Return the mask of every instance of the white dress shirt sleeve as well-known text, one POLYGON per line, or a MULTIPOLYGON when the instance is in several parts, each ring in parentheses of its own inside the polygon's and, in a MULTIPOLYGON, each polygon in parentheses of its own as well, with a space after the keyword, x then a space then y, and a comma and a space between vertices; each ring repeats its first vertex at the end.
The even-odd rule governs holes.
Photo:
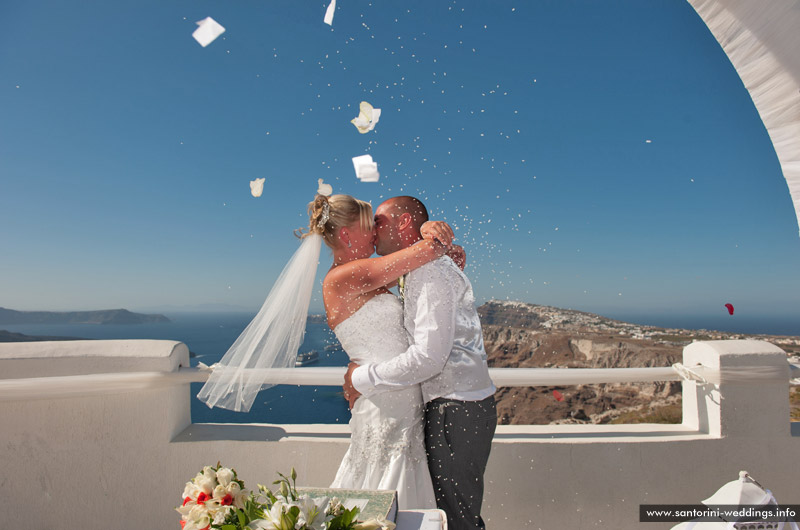
POLYGON ((424 381, 440 373, 445 365, 452 349, 454 340, 457 303, 457 290, 452 278, 446 274, 447 269, 434 261, 412 272, 406 284, 405 304, 406 318, 413 318, 413 330, 412 343, 405 352, 389 360, 379 363, 363 365, 353 371, 351 381, 356 390, 366 397, 382 392, 407 387, 424 381))

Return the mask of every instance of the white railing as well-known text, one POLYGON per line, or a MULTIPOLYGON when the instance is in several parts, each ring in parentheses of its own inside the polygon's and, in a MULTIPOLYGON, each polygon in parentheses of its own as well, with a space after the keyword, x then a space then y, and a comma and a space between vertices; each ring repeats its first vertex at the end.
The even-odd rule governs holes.
MULTIPOLYGON (((755 372, 751 369, 741 373, 731 370, 719 370, 703 366, 696 366, 688 370, 680 364, 670 367, 593 369, 589 368, 489 368, 490 376, 498 387, 556 386, 610 383, 639 383, 691 379, 716 382, 727 375, 729 379, 737 378, 742 381, 771 379, 784 380, 784 376, 773 371, 755 372)), ((12 401, 38 399, 51 399, 140 390, 178 384, 207 381, 210 373, 209 369, 181 367, 177 372, 143 372, 105 373, 70 376, 57 376, 0 380, 0 401, 12 401)), ((263 369, 266 383, 309 386, 341 386, 346 367, 307 367, 303 368, 263 369)), ((791 376, 795 383, 800 376, 800 366, 791 364, 791 376)))

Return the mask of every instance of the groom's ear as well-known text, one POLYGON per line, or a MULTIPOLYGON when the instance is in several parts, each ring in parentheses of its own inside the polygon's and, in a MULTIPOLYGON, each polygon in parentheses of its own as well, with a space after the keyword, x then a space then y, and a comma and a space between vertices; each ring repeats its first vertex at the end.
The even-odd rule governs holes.
POLYGON ((397 227, 398 231, 402 231, 406 230, 411 226, 412 222, 412 217, 409 213, 405 212, 399 216, 399 221, 397 227))

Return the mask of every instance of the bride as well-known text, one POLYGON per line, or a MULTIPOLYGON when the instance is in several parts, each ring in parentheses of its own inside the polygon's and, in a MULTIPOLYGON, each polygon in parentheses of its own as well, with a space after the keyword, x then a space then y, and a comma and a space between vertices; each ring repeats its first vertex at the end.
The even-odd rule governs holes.
MULTIPOLYGON (((440 241, 448 245, 453 235, 445 223, 430 223, 424 232, 425 240, 403 251, 382 257, 370 258, 374 251, 375 235, 372 222, 372 209, 369 204, 346 195, 318 196, 309 206, 309 234, 320 233, 333 253, 333 263, 323 282, 323 296, 328 323, 352 361, 363 363, 384 361, 404 352, 409 345, 403 321, 403 304, 386 288, 404 274, 445 254, 446 248, 440 241)), ((420 386, 416 386, 357 400, 351 411, 351 444, 341 463, 331 487, 350 489, 385 489, 398 491, 398 509, 436 508, 435 500, 424 447, 423 404, 420 386)))
MULTIPOLYGON (((323 297, 328 322, 350 359, 361 364, 382 361, 404 352, 408 346, 401 302, 388 289, 404 274, 450 252, 456 258, 460 257, 461 247, 451 247, 452 229, 444 222, 427 222, 421 229, 423 240, 408 248, 386 256, 373 258, 375 237, 371 205, 347 195, 318 195, 309 206, 309 229, 301 235, 303 243, 284 269, 259 312, 216 367, 198 396, 211 407, 218 406, 239 411, 247 411, 261 388, 281 381, 271 378, 267 384, 263 369, 292 366, 302 338, 322 240, 333 252, 333 262, 323 282, 323 297)), ((358 399, 352 409, 351 442, 331 487, 347 489, 384 489, 398 491, 398 509, 423 509, 436 507, 424 446, 423 404, 420 386, 412 387, 358 399)))

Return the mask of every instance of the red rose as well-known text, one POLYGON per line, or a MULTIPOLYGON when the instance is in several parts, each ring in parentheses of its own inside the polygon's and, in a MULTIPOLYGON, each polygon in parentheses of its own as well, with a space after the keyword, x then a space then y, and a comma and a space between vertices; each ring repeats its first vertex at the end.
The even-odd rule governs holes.
POLYGON ((231 505, 233 501, 233 496, 229 493, 224 496, 220 501, 221 505, 228 506, 226 505, 231 505))
POLYGON ((201 492, 198 496, 197 500, 197 504, 201 504, 204 505, 205 501, 211 499, 211 496, 205 493, 206 492, 201 492))
POLYGON ((184 500, 182 506, 184 506, 189 502, 191 501, 191 498, 187 496, 184 500))

